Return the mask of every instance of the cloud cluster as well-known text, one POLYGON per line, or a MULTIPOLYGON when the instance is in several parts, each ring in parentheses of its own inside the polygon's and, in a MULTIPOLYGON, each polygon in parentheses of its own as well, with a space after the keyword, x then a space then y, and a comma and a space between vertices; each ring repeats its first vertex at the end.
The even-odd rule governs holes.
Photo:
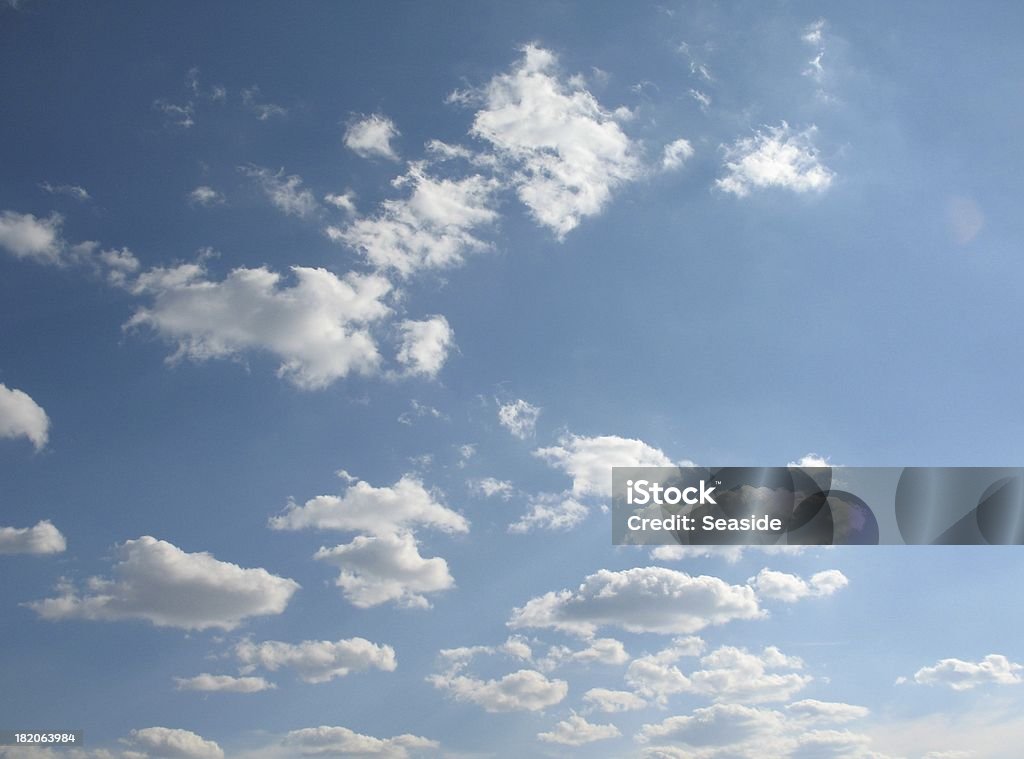
POLYGON ((674 462, 660 450, 649 445, 640 440, 611 436, 588 437, 571 434, 562 438, 557 446, 537 449, 534 454, 554 467, 562 470, 573 479, 572 492, 576 497, 587 496, 609 497, 611 493, 612 467, 673 466, 674 462))
POLYGON ((518 399, 498 406, 498 422, 515 437, 519 439, 524 440, 534 435, 538 419, 541 412, 540 408, 522 399, 518 399))
POLYGON ((249 639, 236 644, 235 654, 239 661, 248 671, 255 667, 274 672, 285 668, 294 670, 307 683, 321 683, 345 676, 354 671, 361 671, 373 668, 389 672, 394 671, 397 665, 394 649, 387 645, 379 645, 358 637, 333 641, 305 641, 295 644, 276 641, 266 641, 255 643, 249 639))
POLYGON ((848 585, 848 579, 839 570, 828 570, 817 572, 807 581, 795 575, 762 568, 757 576, 748 580, 762 598, 769 598, 791 603, 807 597, 825 597, 830 596, 848 585))
MULTIPOLYGON (((1017 685, 1024 682, 1024 666, 1010 661, 1005 655, 989 654, 977 663, 954 658, 943 659, 933 666, 922 667, 914 674, 913 679, 917 684, 945 686, 955 691, 969 690, 986 685, 1017 685)), ((906 682, 902 677, 898 682, 906 682)))
POLYGON ((156 757, 165 757, 169 759, 224 759, 224 752, 216 742, 205 739, 191 731, 164 727, 151 727, 132 731, 126 741, 134 747, 156 757))
POLYGON ((814 141, 816 129, 813 125, 800 132, 794 131, 785 121, 778 126, 756 131, 753 136, 739 139, 725 149, 725 175, 716 181, 716 187, 741 198, 749 195, 751 190, 776 187, 788 189, 798 193, 825 191, 831 184, 835 174, 821 162, 814 141))
POLYGON ((66 540, 63 534, 48 520, 42 520, 32 527, 24 528, 0 527, 0 554, 23 554, 42 555, 60 553, 66 549, 66 540))
MULTIPOLYGON (((321 726, 290 731, 282 741, 282 747, 303 756, 340 756, 381 757, 381 759, 405 759, 413 752, 439 749, 438 742, 420 736, 405 734, 384 739, 357 733, 348 728, 332 726, 321 726)), ((287 756, 294 756, 294 753, 288 753, 287 756)))
POLYGON ((570 746, 580 746, 599 741, 614 738, 621 735, 619 730, 614 724, 596 724, 588 722, 585 718, 573 712, 567 719, 559 722, 549 731, 537 734, 538 739, 544 742, 570 746))
POLYGON ((209 692, 254 693, 277 688, 274 684, 261 677, 236 677, 228 675, 217 675, 205 673, 189 678, 174 678, 178 690, 209 692))
POLYGON ((105 621, 139 619, 160 627, 174 627, 188 630, 233 629, 250 617, 281 614, 300 585, 294 581, 274 575, 262 568, 249 569, 218 560, 206 552, 188 553, 170 543, 146 536, 120 544, 111 578, 91 577, 82 593, 69 583, 62 583, 57 597, 31 602, 25 604, 47 620, 81 619, 105 621))

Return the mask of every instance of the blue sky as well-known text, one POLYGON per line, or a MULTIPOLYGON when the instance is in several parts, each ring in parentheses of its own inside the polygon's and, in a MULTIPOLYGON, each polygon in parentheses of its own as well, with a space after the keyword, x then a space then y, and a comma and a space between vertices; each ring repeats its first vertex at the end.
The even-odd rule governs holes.
POLYGON ((7 0, 0 16, 0 464, 0 728, 85 729, 84 757, 503 756, 1010 758, 1023 735, 1016 549, 919 548, 693 551, 612 547, 605 502, 614 464, 1019 465, 1021 458, 1019 242, 1021 11, 1009 4, 361 4, 79 5, 7 0))

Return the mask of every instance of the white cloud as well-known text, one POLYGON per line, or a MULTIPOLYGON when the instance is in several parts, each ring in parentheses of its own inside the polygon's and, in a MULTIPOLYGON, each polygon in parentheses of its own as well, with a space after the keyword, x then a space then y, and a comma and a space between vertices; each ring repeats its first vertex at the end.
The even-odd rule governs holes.
POLYGON ((584 693, 583 700, 602 712, 609 713, 614 713, 644 709, 648 704, 644 699, 629 691, 614 690, 603 688, 592 688, 584 693))
POLYGON ((241 92, 243 103, 248 109, 256 115, 258 120, 262 121, 266 121, 276 117, 286 117, 288 112, 287 109, 277 104, 266 102, 260 102, 261 92, 259 86, 253 85, 252 87, 244 88, 241 92))
POLYGON ((1017 685, 1024 681, 1021 674, 1024 670, 1024 666, 1010 661, 1005 655, 989 654, 981 662, 973 662, 952 658, 940 660, 936 665, 919 669, 913 676, 914 681, 923 685, 944 685, 955 691, 963 691, 986 685, 1017 685))
POLYGON ((481 102, 482 106, 475 114, 471 133, 491 144, 501 159, 513 167, 512 179, 520 199, 528 208, 538 223, 550 229, 560 238, 576 227, 583 218, 600 213, 617 187, 640 176, 643 170, 636 146, 622 130, 614 118, 579 81, 563 82, 558 78, 556 57, 549 51, 528 44, 523 50, 523 56, 510 72, 496 76, 478 92, 454 94, 453 100, 481 102))
POLYGON ((239 661, 248 668, 259 667, 271 671, 277 671, 284 668, 294 669, 306 683, 321 683, 345 676, 355 671, 362 671, 373 668, 389 672, 394 671, 397 665, 394 649, 387 645, 379 645, 360 637, 335 641, 306 641, 296 644, 274 641, 253 642, 245 640, 236 645, 235 653, 239 661))
POLYGON ((282 360, 277 373, 302 389, 320 389, 352 373, 372 374, 381 360, 369 324, 390 314, 390 308, 381 301, 391 291, 391 284, 379 275, 350 273, 340 278, 325 269, 292 267, 296 284, 282 288, 281 275, 262 267, 233 269, 222 282, 209 279, 200 265, 186 264, 170 269, 154 269, 139 275, 134 292, 152 296, 152 306, 139 308, 125 327, 149 326, 160 336, 176 344, 176 351, 169 359, 170 363, 184 358, 201 361, 213 358, 236 358, 250 350, 267 351, 282 360))
POLYGON ((196 734, 187 730, 162 727, 150 727, 131 731, 128 742, 152 756, 170 759, 223 759, 224 753, 216 742, 207 740, 196 734))
POLYGON ((489 712, 526 711, 537 711, 561 702, 568 693, 568 684, 562 680, 552 680, 536 670, 522 669, 497 679, 484 680, 465 675, 449 673, 431 675, 426 679, 437 688, 445 690, 457 700, 477 704, 489 712))
POLYGON ((42 449, 47 444, 50 421, 44 409, 22 390, 8 387, 0 382, 0 438, 12 438, 25 437, 31 441, 37 451, 42 449))
POLYGON ((730 646, 722 646, 701 659, 701 669, 688 675, 693 691, 719 701, 750 703, 778 702, 787 700, 811 682, 812 677, 794 672, 780 673, 772 670, 785 669, 801 669, 804 663, 798 658, 785 656, 775 647, 767 647, 759 654, 754 654, 742 649, 730 646))
POLYGON ((504 500, 509 500, 512 496, 514 492, 514 488, 511 482, 501 480, 491 477, 487 477, 477 480, 473 480, 467 483, 471 491, 478 493, 488 498, 497 496, 504 500))
POLYGON ((702 91, 690 88, 689 92, 690 96, 698 103, 702 111, 705 113, 711 104, 711 97, 702 91))
POLYGON ((302 188, 303 180, 299 175, 285 176, 283 169, 274 172, 269 169, 253 165, 239 167, 240 171, 247 176, 256 180, 266 196, 276 208, 286 214, 304 218, 314 215, 320 207, 310 189, 302 188))
POLYGON ((834 177, 833 172, 820 162, 818 151, 813 142, 816 128, 812 126, 801 132, 794 132, 785 121, 779 126, 757 131, 754 136, 740 139, 725 149, 725 176, 716 180, 716 185, 723 191, 732 193, 738 197, 745 197, 754 189, 781 187, 800 193, 811 191, 821 192, 829 187, 834 177))
MULTIPOLYGON (((670 717, 657 724, 644 724, 635 739, 640 743, 661 742, 677 743, 690 747, 733 747, 760 743, 763 757, 779 757, 779 737, 783 728, 783 716, 777 712, 757 709, 736 704, 718 704, 696 709, 692 715, 670 717)), ((747 757, 748 753, 737 753, 731 755, 747 757)), ((708 753, 697 756, 712 756, 708 753)))
POLYGON ((189 678, 174 678, 178 690, 209 692, 254 693, 272 689, 277 686, 261 677, 236 677, 228 675, 217 675, 205 673, 189 678))
POLYGON ((406 374, 435 378, 442 368, 453 345, 453 331, 445 317, 441 315, 436 315, 421 321, 405 320, 398 324, 401 335, 401 343, 396 356, 397 361, 405 367, 406 374))
POLYGON ((525 439, 534 435, 537 421, 541 412, 540 408, 522 399, 518 399, 512 402, 500 405, 498 411, 499 423, 504 427, 514 436, 520 439, 525 439))
POLYGON ((538 668, 546 672, 550 671, 567 662, 581 662, 585 664, 592 664, 597 663, 614 666, 623 664, 629 661, 630 657, 622 642, 613 638, 595 638, 588 641, 588 645, 584 649, 574 650, 566 646, 552 646, 544 657, 537 662, 538 668))
POLYGON ((203 185, 195 187, 188 195, 188 199, 191 204, 207 207, 223 204, 225 200, 223 194, 208 186, 203 185))
POLYGON ((568 435, 560 440, 558 446, 538 449, 533 453, 573 478, 573 494, 579 497, 588 495, 611 496, 612 467, 673 466, 673 462, 661 451, 639 440, 612 436, 587 437, 574 435, 568 435))
POLYGON ((685 139, 678 139, 664 146, 662 157, 661 166, 663 170, 670 171, 676 170, 682 167, 694 154, 694 150, 690 142, 685 139))
POLYGON ((786 466, 800 468, 825 468, 834 466, 830 461, 828 456, 822 456, 816 453, 811 452, 806 454, 799 459, 788 463, 786 466))
POLYGON ((762 616, 753 589, 747 586, 731 585, 716 577, 690 575, 662 567, 647 567, 615 571, 603 569, 587 577, 577 589, 551 592, 530 600, 522 607, 514 609, 509 625, 515 628, 552 628, 590 637, 602 626, 613 626, 632 632, 648 632, 668 634, 692 633, 712 625, 720 625, 736 619, 754 619, 762 616))
POLYGON ((423 737, 407 734, 384 739, 357 733, 345 727, 322 726, 314 728, 307 728, 289 732, 282 741, 283 745, 303 756, 337 756, 380 757, 384 759, 405 759, 412 752, 439 748, 438 742, 423 737))
POLYGON ((813 722, 836 723, 843 723, 863 718, 869 715, 869 711, 866 707, 837 702, 825 702, 813 699, 806 699, 789 704, 786 708, 787 712, 797 718, 813 722))
POLYGON ((354 201, 356 196, 351 190, 344 193, 336 194, 329 193, 324 196, 324 202, 349 214, 355 215, 357 211, 354 201))
POLYGON ((535 529, 559 531, 567 531, 582 523, 589 513, 589 508, 573 498, 566 495, 552 494, 538 494, 532 498, 528 512, 517 521, 509 525, 508 532, 523 534, 535 529))
POLYGON ((407 425, 412 425, 416 418, 430 417, 436 419, 448 421, 449 417, 437 408, 421 402, 415 399, 410 399, 410 410, 404 412, 397 417, 397 422, 407 425))
POLYGON ((498 217, 492 206, 492 196, 497 187, 497 181, 474 175, 458 179, 439 179, 428 176, 423 163, 412 163, 407 173, 391 182, 397 188, 411 188, 408 198, 384 200, 376 216, 359 218, 347 227, 326 227, 326 233, 332 240, 346 244, 361 252, 371 264, 379 269, 392 269, 404 278, 422 269, 454 267, 463 263, 466 254, 486 250, 491 246, 474 236, 476 229, 490 224, 498 217))
POLYGON ((9 210, 0 212, 0 246, 16 257, 32 259, 40 263, 55 264, 60 263, 64 244, 61 234, 62 216, 52 212, 48 217, 40 218, 28 213, 21 213, 9 210))
POLYGON ((27 554, 40 555, 60 553, 66 549, 66 540, 62 533, 48 520, 42 520, 32 527, 24 528, 0 527, 0 555, 7 554, 27 554))
POLYGON ((171 103, 163 99, 154 100, 153 108, 164 114, 170 124, 185 129, 192 127, 195 123, 194 116, 194 105, 190 102, 180 105, 171 103))
POLYGON ((747 580, 755 589, 760 597, 773 599, 791 603, 807 597, 828 597, 848 585, 848 579, 839 570, 826 570, 813 574, 808 582, 795 575, 762 568, 757 576, 747 580))
POLYGON ((40 182, 39 187, 48 193, 54 195, 64 195, 83 202, 92 199, 87 190, 83 186, 68 184, 59 184, 55 185, 49 182, 40 182))
POLYGON ((738 563, 744 554, 746 546, 681 545, 660 545, 651 549, 651 558, 661 561, 680 561, 693 558, 720 558, 730 564, 738 563))
POLYGON ((366 608, 392 601, 404 606, 426 608, 431 605, 424 594, 440 592, 454 587, 454 579, 451 575, 446 561, 440 557, 424 558, 419 552, 418 542, 411 533, 393 535, 359 536, 350 543, 330 548, 321 548, 313 557, 341 568, 336 583, 348 600, 357 607, 366 608))
POLYGON ((578 746, 618 737, 622 734, 614 724, 594 724, 589 722, 583 717, 573 712, 568 719, 558 722, 549 732, 542 732, 537 735, 538 739, 545 742, 571 746, 578 746))
POLYGON ((399 157, 390 142, 400 135, 391 119, 379 114, 373 114, 352 122, 346 130, 344 137, 344 145, 360 156, 366 158, 379 157, 397 161, 399 157))
POLYGON ((322 495, 309 500, 301 506, 291 502, 282 514, 271 519, 269 523, 272 529, 281 530, 311 529, 362 532, 374 535, 388 535, 408 531, 416 526, 428 527, 450 533, 466 533, 470 526, 465 518, 436 499, 415 476, 407 474, 392 486, 375 487, 364 481, 355 481, 342 496, 322 495))
POLYGON ((59 596, 25 604, 47 620, 80 619, 109 621, 137 619, 146 620, 157 626, 196 630, 215 628, 231 630, 250 617, 279 614, 283 612, 291 597, 300 586, 295 581, 274 575, 261 568, 250 569, 216 559, 207 552, 188 553, 169 543, 149 536, 144 536, 121 544, 117 550, 118 563, 113 567, 113 579, 91 577, 86 584, 86 592, 80 594, 71 584, 61 583, 59 596))

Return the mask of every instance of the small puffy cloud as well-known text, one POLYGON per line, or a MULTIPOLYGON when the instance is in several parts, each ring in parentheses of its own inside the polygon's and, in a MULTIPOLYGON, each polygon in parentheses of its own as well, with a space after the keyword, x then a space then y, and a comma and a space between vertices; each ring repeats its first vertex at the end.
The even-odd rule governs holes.
POLYGON ((203 185, 195 187, 188 195, 189 204, 200 206, 207 207, 223 204, 225 200, 223 194, 208 186, 203 185))
POLYGON ((348 601, 360 608, 367 608, 389 602, 409 607, 429 608, 430 604, 424 594, 440 592, 454 587, 454 579, 449 571, 447 562, 441 557, 424 558, 420 553, 418 542, 411 533, 393 535, 359 536, 350 543, 330 548, 322 547, 313 557, 340 568, 340 573, 336 583, 348 601))
POLYGON ((175 627, 187 630, 233 629, 250 617, 281 614, 300 585, 294 581, 274 575, 262 568, 243 568, 238 565, 218 560, 206 552, 188 553, 169 543, 149 536, 144 536, 119 545, 112 578, 91 577, 86 584, 85 592, 78 592, 71 584, 61 583, 59 596, 25 604, 47 620, 81 619, 105 621, 142 619, 160 627, 175 627))
POLYGON ((610 626, 638 633, 686 634, 739 619, 753 619, 763 616, 753 589, 747 586, 731 585, 716 577, 690 575, 663 567, 640 567, 619 571, 601 570, 587 577, 577 589, 552 592, 534 598, 513 611, 509 624, 512 628, 551 628, 589 637, 601 627, 610 626))
POLYGON ((843 573, 837 570, 827 570, 816 573, 807 581, 795 575, 762 568, 757 576, 748 580, 761 598, 769 598, 789 603, 808 597, 828 597, 847 586, 849 581, 843 573))
POLYGON ((786 701, 812 681, 812 677, 794 672, 780 673, 778 669, 802 669, 803 663, 799 658, 785 656, 775 647, 766 647, 759 655, 731 646, 722 646, 701 659, 701 669, 691 673, 689 678, 693 691, 719 701, 746 703, 760 703, 786 701))
POLYGON ((351 190, 344 193, 338 194, 327 193, 324 197, 324 202, 346 213, 354 215, 357 211, 354 201, 356 196, 351 190))
POLYGON ((869 711, 866 707, 837 702, 825 702, 813 699, 806 699, 789 704, 786 708, 787 712, 797 718, 812 722, 833 723, 843 723, 863 718, 869 715, 869 711))
POLYGON ((345 676, 355 671, 362 671, 373 668, 389 672, 394 671, 397 665, 394 649, 387 645, 379 645, 360 637, 335 641, 306 641, 296 644, 274 641, 253 642, 249 640, 242 641, 235 647, 235 653, 239 661, 248 668, 258 667, 271 671, 287 668, 295 670, 304 681, 310 683, 321 683, 345 676))
POLYGON ((391 119, 379 114, 373 114, 353 121, 347 128, 344 137, 344 145, 360 156, 366 158, 373 158, 378 157, 398 161, 399 157, 390 142, 400 135, 391 119))
POLYGON ((272 204, 285 214, 305 218, 314 215, 320 207, 310 189, 302 188, 303 180, 299 175, 285 176, 283 169, 274 172, 269 169, 253 165, 238 167, 242 173, 256 181, 272 204))
POLYGON ((569 495, 551 494, 539 494, 532 498, 528 511, 517 521, 509 525, 508 532, 522 534, 535 530, 567 531, 582 523, 589 513, 588 507, 569 495))
POLYGON ((471 491, 475 492, 488 498, 493 497, 499 497, 503 500, 509 500, 512 496, 514 492, 514 487, 511 482, 497 479, 492 477, 488 477, 474 480, 467 483, 471 491))
POLYGON ((228 675, 213 675, 206 672, 196 676, 187 678, 174 677, 178 690, 210 692, 253 693, 274 689, 275 685, 261 677, 236 677, 228 675))
POLYGON ((644 709, 648 704, 644 699, 629 691, 614 690, 603 688, 592 688, 584 693, 583 700, 597 709, 606 713, 614 713, 644 709))
POLYGON ((538 449, 534 454, 573 478, 573 494, 578 497, 592 495, 610 497, 612 482, 612 467, 663 467, 674 466, 673 462, 661 451, 639 440, 612 436, 591 437, 568 435, 560 440, 558 446, 538 449))
POLYGON ((68 184, 53 184, 49 182, 42 182, 38 186, 50 195, 63 195, 82 202, 90 200, 91 196, 83 186, 68 184))
POLYGON ((8 387, 0 382, 0 438, 13 438, 25 437, 32 443, 37 451, 42 449, 47 444, 50 421, 44 409, 22 390, 8 387))
POLYGON ((499 423, 514 436, 520 439, 525 439, 533 436, 541 410, 540 408, 522 399, 518 399, 509 403, 500 405, 498 411, 499 423))
POLYGON ((686 545, 660 545, 651 549, 651 557, 656 560, 668 562, 697 558, 720 558, 730 564, 735 564, 743 557, 746 547, 742 546, 686 545))
POLYGON ((19 554, 42 555, 60 553, 66 549, 66 541, 64 535, 48 520, 42 520, 32 527, 24 528, 0 527, 0 555, 7 554, 19 554))
POLYGON ((973 662, 952 658, 940 660, 936 665, 919 669, 912 678, 917 684, 946 686, 955 691, 964 691, 987 685, 1017 685, 1024 681, 1021 674, 1024 670, 1024 666, 1010 661, 1006 656, 991 653, 978 662, 973 662))
POLYGON ((322 726, 291 731, 283 738, 282 745, 301 756, 338 756, 379 757, 383 759, 406 759, 410 754, 424 750, 435 750, 439 748, 439 742, 422 737, 406 734, 384 739, 357 733, 345 727, 322 726))
POLYGON ((536 670, 522 669, 497 679, 484 680, 462 674, 448 673, 432 675, 426 679, 437 688, 447 691, 455 700, 477 704, 489 712, 538 711, 561 702, 568 693, 568 684, 562 680, 548 678, 536 670))
POLYGON ((583 717, 573 712, 569 718, 557 723, 549 732, 542 732, 537 735, 538 739, 544 742, 570 746, 578 746, 618 737, 622 734, 614 724, 594 724, 589 722, 583 717))
POLYGON ((37 217, 32 214, 6 210, 0 213, 0 247, 17 258, 34 260, 40 263, 59 264, 65 244, 61 235, 62 216, 53 212, 47 217, 37 217))
POLYGON ((396 357, 398 362, 405 367, 405 373, 411 375, 420 375, 430 378, 435 378, 442 368, 453 345, 453 331, 445 317, 441 315, 436 315, 420 321, 406 320, 397 325, 401 335, 401 343, 396 357))
POLYGON ((685 139, 678 139, 664 146, 662 155, 661 166, 663 170, 668 171, 676 170, 682 167, 694 154, 694 150, 690 142, 685 139))
POLYGON ((206 739, 188 730, 159 727, 151 727, 132 731, 126 742, 149 755, 169 759, 223 759, 224 753, 217 743, 206 739))
POLYGON ((830 461, 828 456, 822 456, 816 453, 811 452, 806 454, 799 459, 788 463, 786 466, 800 468, 825 468, 834 466, 830 461))
MULTIPOLYGON (((660 723, 643 725, 635 740, 641 743, 676 743, 692 747, 722 747, 754 743, 767 739, 771 743, 762 747, 764 756, 781 755, 771 751, 770 744, 777 744, 777 740, 783 729, 784 717, 777 712, 749 707, 738 704, 716 704, 708 707, 696 709, 692 715, 669 717, 660 723)), ((736 755, 749 756, 745 753, 736 755)))
POLYGON ((550 671, 568 662, 581 662, 585 664, 592 664, 597 663, 614 666, 623 664, 629 661, 630 657, 622 642, 613 638, 595 638, 589 640, 586 647, 576 651, 566 646, 552 646, 545 657, 538 662, 538 667, 544 671, 550 671))
POLYGON ((392 312, 383 301, 392 285, 380 275, 350 273, 341 278, 322 268, 293 267, 294 285, 282 286, 282 276, 263 267, 234 269, 221 282, 209 279, 200 265, 186 264, 169 269, 152 269, 139 276, 133 289, 137 294, 152 296, 152 305, 137 310, 125 328, 148 327, 177 347, 169 362, 187 358, 198 362, 214 358, 238 358, 248 351, 265 351, 281 359, 277 374, 303 389, 321 389, 353 372, 370 374, 376 371, 381 358, 368 326, 392 312))
POLYGON ((600 213, 618 187, 643 175, 638 147, 622 130, 613 113, 606 110, 578 79, 565 81, 559 77, 556 56, 549 51, 529 44, 510 72, 498 75, 476 92, 456 93, 450 100, 479 103, 470 134, 489 143, 502 161, 509 165, 518 196, 538 223, 550 229, 561 239, 585 218, 600 213))
POLYGON ((256 115, 257 119, 261 121, 268 121, 273 118, 287 116, 287 109, 277 104, 266 102, 260 102, 261 96, 261 92, 259 86, 253 85, 252 87, 244 88, 241 92, 243 104, 246 108, 256 115))
POLYGON ((490 246, 475 235, 476 231, 496 220, 497 214, 493 207, 493 195, 498 187, 497 181, 476 174, 458 179, 443 179, 429 176, 423 163, 412 163, 407 173, 391 182, 397 188, 411 188, 408 198, 384 200, 376 215, 358 218, 346 227, 328 226, 325 231, 331 240, 348 245, 362 253, 370 264, 381 270, 390 269, 405 277, 424 269, 448 268, 461 265, 467 254, 487 250, 490 246))
POLYGON ((277 530, 315 529, 360 532, 376 535, 389 535, 410 530, 414 527, 427 527, 450 533, 466 533, 470 526, 465 518, 442 503, 415 476, 407 474, 392 486, 375 487, 364 481, 355 481, 342 496, 327 495, 317 496, 301 506, 291 502, 282 514, 271 519, 269 523, 271 528, 277 530))
POLYGON ((833 172, 820 162, 818 151, 814 144, 816 128, 812 126, 801 132, 794 132, 785 121, 779 126, 757 131, 754 136, 740 139, 725 149, 725 176, 716 180, 716 185, 722 190, 740 197, 748 196, 751 190, 775 187, 786 188, 798 193, 824 191, 830 186, 834 177, 833 172))

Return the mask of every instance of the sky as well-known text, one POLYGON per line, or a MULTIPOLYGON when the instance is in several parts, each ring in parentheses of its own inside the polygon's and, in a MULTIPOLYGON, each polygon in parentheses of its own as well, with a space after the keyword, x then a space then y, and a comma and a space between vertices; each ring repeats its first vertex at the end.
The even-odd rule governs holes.
POLYGON ((1024 610, 1016 602, 1022 560, 1016 547, 685 548, 611 545, 611 466, 1014 466, 1022 463, 1020 195, 1024 10, 1010 3, 274 3, 0 2, 0 711, 0 729, 84 730, 82 745, 46 751, 0 747, 0 757, 271 759, 300 756, 1010 759, 1024 736, 1024 610))

